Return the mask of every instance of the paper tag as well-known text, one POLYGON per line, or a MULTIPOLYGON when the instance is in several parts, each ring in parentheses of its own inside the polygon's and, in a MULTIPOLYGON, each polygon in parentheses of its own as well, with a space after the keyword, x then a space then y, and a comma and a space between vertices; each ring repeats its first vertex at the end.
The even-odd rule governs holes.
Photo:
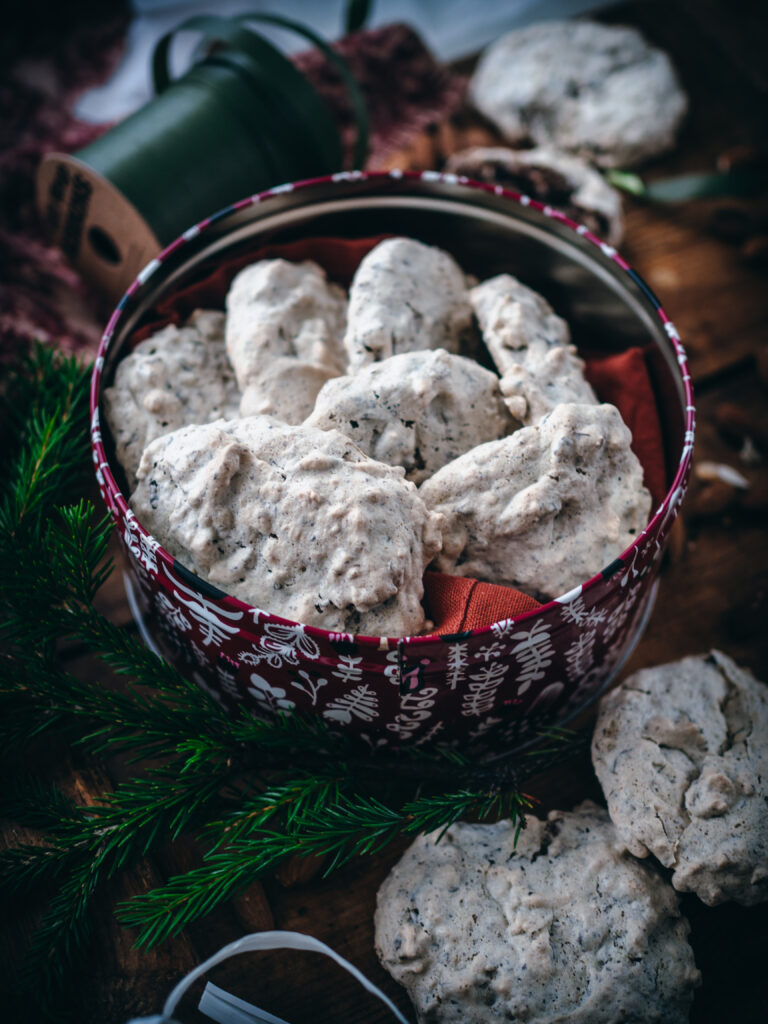
POLYGON ((197 1008, 217 1024, 289 1024, 285 1020, 258 1008, 222 989, 208 981, 197 1008))

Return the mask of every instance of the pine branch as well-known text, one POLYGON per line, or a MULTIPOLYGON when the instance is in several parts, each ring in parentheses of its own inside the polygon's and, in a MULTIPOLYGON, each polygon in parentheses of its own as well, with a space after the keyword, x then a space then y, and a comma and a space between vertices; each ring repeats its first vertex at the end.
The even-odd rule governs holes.
POLYGON ((111 792, 103 793, 101 802, 87 808, 78 807, 57 791, 36 779, 25 779, 4 801, 2 810, 11 817, 33 826, 49 825, 45 847, 26 846, 0 853, 0 878, 12 889, 16 881, 37 872, 36 859, 49 860, 55 853, 63 859, 83 861, 110 877, 124 866, 148 854, 160 840, 174 838, 203 818, 209 805, 218 801, 231 773, 229 764, 209 765, 205 770, 185 771, 181 761, 151 769, 143 776, 129 780, 111 792), (30 801, 36 791, 49 803, 37 810, 30 806, 30 801), (61 814, 56 814, 56 806, 61 806, 61 814))
POLYGON ((245 888, 262 873, 299 849, 291 831, 299 828, 304 816, 311 813, 321 814, 324 808, 335 803, 339 798, 342 781, 334 776, 302 775, 266 787, 260 792, 241 799, 238 808, 224 817, 209 821, 202 832, 214 842, 203 866, 169 880, 165 885, 123 904, 118 914, 122 924, 142 929, 136 943, 153 945, 175 935, 187 924, 210 912, 213 908, 245 888), (232 856, 242 845, 248 850, 244 856, 232 856))
POLYGON ((246 839, 261 830, 277 816, 282 814, 287 826, 291 827, 302 813, 316 811, 338 799, 345 781, 342 775, 332 772, 326 775, 312 773, 285 780, 278 784, 269 785, 260 792, 251 795, 241 794, 238 800, 238 806, 224 817, 208 822, 203 831, 213 843, 212 852, 216 852, 223 845, 246 839))
POLYGON ((41 829, 58 825, 63 822, 75 821, 79 823, 83 820, 80 811, 61 791, 56 785, 33 776, 17 774, 6 779, 4 788, 0 793, 0 817, 12 820, 24 827, 41 829))
POLYGON ((339 780, 295 780, 266 792, 229 819, 235 824, 226 832, 223 822, 211 822, 206 830, 219 833, 219 840, 201 867, 170 879, 166 884, 121 905, 117 913, 122 924, 139 929, 137 945, 153 946, 177 934, 182 928, 206 914, 222 902, 235 896, 264 873, 292 854, 331 855, 326 875, 356 856, 375 854, 400 834, 440 831, 438 841, 452 823, 471 814, 482 820, 502 814, 523 827, 522 815, 530 806, 530 801, 516 793, 503 794, 462 790, 409 801, 397 811, 374 796, 345 791, 339 780))
MULTIPOLYGON (((181 762, 150 771, 143 777, 129 781, 103 797, 103 802, 86 810, 69 807, 66 819, 60 818, 48 834, 46 847, 24 847, 0 853, 0 878, 5 892, 17 898, 34 890, 35 886, 64 878, 58 891, 52 898, 36 932, 26 958, 20 985, 45 1004, 53 998, 81 953, 85 951, 90 933, 87 915, 95 897, 115 874, 150 853, 157 845, 196 825, 204 817, 209 804, 217 802, 230 770, 226 764, 196 772, 184 772, 181 762)), ((25 796, 29 796, 34 787, 30 786, 25 796)))
POLYGON ((14 386, 9 414, 17 425, 18 451, 0 453, 6 468, 0 486, 0 749, 18 758, 35 738, 54 732, 79 744, 91 756, 120 751, 136 762, 150 757, 163 763, 141 771, 88 807, 77 807, 47 782, 15 775, 0 805, 0 813, 44 831, 43 846, 23 845, 0 854, 0 877, 9 900, 57 884, 31 947, 25 975, 30 991, 54 994, 88 943, 90 906, 117 873, 183 832, 201 837, 210 847, 203 864, 120 907, 120 920, 139 929, 139 944, 158 943, 207 913, 291 854, 327 853, 330 872, 353 857, 377 852, 398 836, 428 831, 438 838, 459 818, 507 816, 521 827, 529 802, 519 789, 526 778, 574 749, 573 735, 550 730, 540 751, 477 761, 442 746, 418 748, 406 755, 362 755, 354 740, 333 735, 324 722, 282 714, 268 721, 246 713, 233 720, 198 687, 146 648, 136 636, 98 614, 92 600, 112 570, 105 556, 112 524, 78 496, 79 482, 89 470, 87 427, 87 369, 40 349, 14 386), (102 680, 81 680, 56 661, 56 642, 76 638, 121 678, 119 688, 102 680))
MULTIPOLYGON (((183 740, 197 738, 204 729, 214 736, 208 752, 212 756, 218 722, 210 710, 210 702, 186 703, 176 698, 175 692, 153 692, 129 682, 122 692, 111 688, 99 680, 85 682, 38 656, 20 654, 10 663, 0 686, 0 710, 5 712, 0 719, 0 741, 7 745, 18 744, 26 735, 19 735, 18 714, 9 714, 10 710, 24 710, 27 714, 30 738, 46 729, 67 727, 70 733, 94 751, 127 750, 146 756, 167 755, 183 740)), ((216 750, 221 757, 233 750, 220 740, 216 750)))
POLYGON ((96 866, 83 863, 72 873, 52 899, 38 926, 26 955, 18 985, 19 989, 30 996, 43 1012, 51 1012, 57 994, 64 986, 68 977, 81 959, 92 933, 88 912, 101 880, 96 866))
POLYGON ((21 441, 17 454, 4 474, 3 500, 0 506, 0 532, 4 545, 40 524, 41 510, 53 497, 60 502, 77 493, 87 472, 88 381, 91 367, 84 367, 74 359, 59 359, 39 345, 33 356, 14 380, 7 404, 21 441))
POLYGON ((56 882, 71 867, 68 858, 62 857, 61 851, 53 847, 25 844, 0 851, 0 891, 3 903, 8 904, 26 897, 42 887, 48 886, 56 882))

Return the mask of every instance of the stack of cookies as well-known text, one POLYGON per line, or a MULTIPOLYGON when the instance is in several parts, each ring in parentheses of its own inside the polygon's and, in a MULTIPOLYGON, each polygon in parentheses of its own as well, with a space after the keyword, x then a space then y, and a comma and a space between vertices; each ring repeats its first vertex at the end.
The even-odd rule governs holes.
POLYGON ((636 29, 580 20, 543 22, 505 34, 483 53, 470 83, 469 96, 476 109, 494 125, 506 146, 477 147, 453 154, 446 165, 447 171, 514 189, 561 210, 613 246, 620 243, 623 233, 621 198, 599 171, 603 169, 635 167, 672 149, 689 104, 668 55, 649 45, 636 29))
POLYGON ((570 329, 543 297, 507 273, 476 284, 446 251, 398 236, 378 243, 361 261, 347 294, 314 261, 260 260, 239 271, 226 296, 226 312, 196 311, 183 327, 169 326, 141 343, 120 363, 103 399, 117 454, 132 491, 131 508, 158 541, 186 566, 223 591, 285 618, 351 634, 410 636, 431 630, 421 603, 425 568, 518 588, 537 600, 550 600, 582 583, 627 548, 648 523, 651 501, 629 432, 615 406, 600 403, 584 376, 584 365, 570 341, 570 329))

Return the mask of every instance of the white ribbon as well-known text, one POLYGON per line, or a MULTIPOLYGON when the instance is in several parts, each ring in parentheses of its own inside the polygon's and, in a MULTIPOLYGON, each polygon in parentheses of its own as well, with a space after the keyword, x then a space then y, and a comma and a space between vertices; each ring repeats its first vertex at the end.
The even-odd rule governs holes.
MULTIPOLYGON (((407 1020, 394 1005, 391 1000, 356 968, 327 945, 311 936, 289 931, 266 931, 245 936, 224 947, 185 976, 175 987, 167 998, 161 1015, 134 1019, 127 1024, 174 1024, 172 1015, 184 995, 199 977, 218 964, 236 955, 247 952, 280 949, 288 949, 317 952, 330 957, 350 974, 367 990, 383 1002, 401 1024, 408 1024, 407 1020)), ((287 1024, 287 1022, 240 999, 208 982, 199 1004, 200 1011, 219 1024, 287 1024)))
POLYGON ((202 995, 198 1008, 200 1012, 218 1024, 288 1024, 285 1020, 258 1008, 222 989, 208 981, 202 995))

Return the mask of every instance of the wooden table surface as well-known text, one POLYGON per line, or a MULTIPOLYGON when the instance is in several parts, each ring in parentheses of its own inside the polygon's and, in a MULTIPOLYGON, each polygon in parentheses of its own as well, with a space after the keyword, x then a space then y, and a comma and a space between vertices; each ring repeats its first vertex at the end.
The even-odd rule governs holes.
MULTIPOLYGON (((698 410, 696 465, 711 461, 732 465, 749 480, 750 489, 737 493, 694 480, 683 511, 684 530, 677 530, 650 625, 624 673, 717 647, 768 680, 768 504, 767 327, 768 203, 719 201, 666 208, 628 204, 623 253, 657 292, 678 327, 689 354, 698 410), (720 225, 749 217, 757 224, 749 237, 724 238, 712 227, 715 215, 720 225), (742 460, 744 433, 763 449, 760 461, 742 460)), ((132 936, 115 924, 110 900, 100 903, 93 953, 70 1018, 85 1024, 121 1024, 133 1015, 159 1012, 167 993, 178 978, 225 943, 249 932, 273 927, 307 932, 329 943, 382 987, 410 1019, 414 1018, 405 994, 378 965, 373 948, 373 915, 376 889, 406 844, 369 859, 355 861, 326 880, 270 876, 172 942, 147 954, 131 949, 132 936)), ((675 153, 646 169, 653 175, 708 169, 723 152, 741 144, 766 144, 762 114, 768 87, 756 34, 765 29, 750 3, 679 0, 673 4, 622 5, 602 16, 608 21, 634 24, 673 55, 693 106, 675 153)), ((693 897, 682 898, 692 928, 691 941, 704 979, 690 1018, 698 1024, 734 1019, 744 1024, 765 1020, 767 908, 705 907, 693 897)), ((386 1022, 392 1017, 332 962, 311 953, 269 954, 240 958, 212 973, 214 982, 295 1024, 386 1022)), ((488 130, 468 114, 423 136, 391 165, 439 168, 448 153, 465 145, 494 140, 488 130)), ((541 808, 570 807, 585 797, 601 798, 587 757, 527 786, 542 800, 541 808)), ((120 879, 112 896, 122 898, 198 863, 200 854, 192 845, 178 845, 120 879)), ((108 765, 109 776, 71 759, 61 781, 82 800, 122 775, 119 766, 108 765)), ((0 922, 0 956, 10 983, 31 921, 18 919, 0 922)), ((130 622, 117 573, 99 596, 102 607, 119 623, 130 622)), ((190 996, 178 1015, 186 1022, 204 1021, 190 996)), ((75 650, 69 660, 84 673, 104 673, 75 650)), ((8 825, 2 834, 6 842, 18 842, 20 830, 8 825)))

